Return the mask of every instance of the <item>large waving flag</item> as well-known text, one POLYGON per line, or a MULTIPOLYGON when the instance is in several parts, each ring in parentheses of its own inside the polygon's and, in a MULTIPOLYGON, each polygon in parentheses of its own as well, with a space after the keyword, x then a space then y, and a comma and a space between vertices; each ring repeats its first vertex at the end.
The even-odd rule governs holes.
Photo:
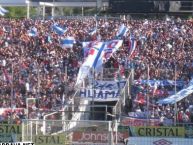
POLYGON ((66 37, 65 39, 61 39, 60 44, 63 46, 61 47, 68 48, 72 48, 75 42, 76 42, 74 37, 66 37))
POLYGON ((105 48, 103 54, 103 58, 104 60, 108 60, 112 55, 114 52, 115 52, 122 46, 123 40, 114 40, 106 42, 105 48))
POLYGON ((90 49, 91 48, 99 41, 89 41, 87 42, 82 42, 82 46, 84 57, 85 59, 87 57, 90 49))
POLYGON ((0 6, 0 15, 3 16, 7 13, 8 13, 8 10, 7 10, 0 6))
POLYGON ((54 26, 53 24, 53 30, 59 35, 63 35, 67 30, 67 28, 64 29, 59 26, 55 24, 54 26))
POLYGON ((3 16, 6 14, 4 13, 3 13, 0 9, 0 15, 3 16))
POLYGON ((82 82, 89 73, 89 71, 92 67, 95 71, 96 72, 100 72, 102 69, 103 63, 105 63, 107 59, 109 59, 115 51, 116 52, 121 46, 123 41, 121 40, 111 40, 113 41, 105 42, 95 42, 93 46, 90 48, 89 53, 87 58, 79 70, 79 71, 76 84, 77 85, 81 84, 82 82))
POLYGON ((116 36, 118 37, 122 37, 125 36, 128 30, 128 28, 123 24, 122 24, 119 29, 119 31, 118 31, 116 36))
POLYGON ((102 52, 102 54, 101 54, 95 67, 95 71, 98 72, 100 72, 102 69, 103 64, 108 61, 113 54, 114 53, 122 46, 123 40, 113 40, 111 41, 105 42, 105 46, 102 52))
POLYGON ((83 81, 88 75, 90 71, 91 68, 95 68, 97 64, 98 60, 100 57, 105 46, 104 42, 97 42, 95 45, 90 48, 89 53, 87 58, 80 68, 79 71, 77 78, 77 80, 76 85, 80 85, 83 81))
POLYGON ((34 28, 30 28, 32 29, 28 31, 28 36, 34 37, 38 35, 37 28, 33 27, 34 28))

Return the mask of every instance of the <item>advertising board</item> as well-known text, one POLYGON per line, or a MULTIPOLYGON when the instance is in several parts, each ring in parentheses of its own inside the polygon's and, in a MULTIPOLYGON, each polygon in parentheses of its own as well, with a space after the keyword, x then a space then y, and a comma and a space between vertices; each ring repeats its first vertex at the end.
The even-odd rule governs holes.
MULTIPOLYGON (((0 142, 21 142, 22 140, 22 132, 21 125, 7 124, 0 124, 0 142)), ((67 141, 67 139, 65 135, 64 134, 52 135, 34 135, 36 134, 32 135, 32 141, 33 143, 34 141, 35 145, 64 145, 67 141)))
POLYGON ((146 125, 153 126, 159 126, 160 122, 160 120, 158 119, 142 119, 131 117, 122 117, 121 121, 121 125, 128 126, 148 126, 146 125))
POLYGON ((129 144, 136 145, 192 145, 193 141, 193 139, 177 138, 165 138, 149 137, 131 137, 130 136, 129 141, 127 145, 131 145, 129 144))
MULTIPOLYGON (((86 143, 84 142, 99 143, 107 143, 109 142, 110 134, 111 136, 110 132, 74 132, 73 135, 73 142, 86 143)), ((128 138, 128 132, 117 132, 117 142, 119 143, 123 142, 123 139, 128 138)), ((115 143, 116 137, 116 132, 113 132, 113 139, 115 143)))
POLYGON ((171 127, 155 126, 143 126, 139 127, 129 127, 130 136, 139 136, 143 137, 141 136, 148 137, 185 137, 185 128, 183 127, 171 127))

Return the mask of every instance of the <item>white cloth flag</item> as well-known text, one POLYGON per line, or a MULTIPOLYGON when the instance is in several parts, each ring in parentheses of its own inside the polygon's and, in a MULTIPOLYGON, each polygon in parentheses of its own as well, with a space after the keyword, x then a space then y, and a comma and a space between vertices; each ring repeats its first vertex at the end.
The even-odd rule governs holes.
POLYGON ((112 55, 115 52, 121 47, 123 41, 121 40, 111 40, 113 41, 105 42, 97 42, 90 48, 88 56, 86 60, 81 67, 79 71, 79 73, 77 79, 76 85, 77 85, 81 84, 84 79, 89 73, 90 68, 92 68, 96 71, 94 72, 100 72, 102 69, 102 64, 108 60, 112 55))
POLYGON ((193 93, 193 85, 190 86, 186 88, 181 90, 175 94, 163 99, 160 100, 156 103, 161 104, 174 104, 179 101, 185 98, 191 94, 193 93))
POLYGON ((90 69, 91 68, 95 68, 95 67, 100 56, 104 48, 104 43, 102 42, 98 42, 90 48, 89 53, 87 58, 80 68, 79 71, 77 79, 76 85, 80 85, 89 73, 90 69))
POLYGON ((103 64, 108 61, 113 54, 114 53, 122 46, 123 40, 111 40, 113 41, 109 41, 105 43, 105 46, 103 51, 99 58, 97 63, 95 69, 96 72, 100 72, 102 69, 102 64, 103 64))
POLYGON ((82 45, 84 56, 85 59, 88 55, 90 48, 94 46, 97 42, 98 41, 89 41, 87 42, 82 42, 82 45))
POLYGON ((125 36, 128 30, 128 29, 123 23, 119 28, 119 29, 116 35, 117 37, 121 37, 125 36))
POLYGON ((7 13, 8 13, 8 10, 4 9, 1 5, 0 7, 0 15, 3 16, 7 13))
POLYGON ((62 47, 67 48, 73 48, 74 43, 76 42, 74 37, 66 37, 65 39, 61 39, 60 44, 61 42, 62 47))

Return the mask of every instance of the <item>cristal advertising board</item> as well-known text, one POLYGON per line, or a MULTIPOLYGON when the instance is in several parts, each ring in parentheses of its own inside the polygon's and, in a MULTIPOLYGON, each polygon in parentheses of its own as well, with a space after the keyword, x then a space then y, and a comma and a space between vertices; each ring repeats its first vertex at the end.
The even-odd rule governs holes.
POLYGON ((193 138, 193 126, 191 125, 184 127, 178 127, 160 126, 125 126, 119 125, 118 128, 119 131, 122 132, 128 131, 129 132, 129 136, 138 137, 168 137, 189 138, 193 138))
MULTIPOLYGON (((0 124, 0 142, 21 142, 22 140, 22 132, 21 125, 9 124, 0 124)), ((36 145, 63 145, 65 144, 67 140, 64 134, 52 135, 37 135, 33 134, 32 136, 32 140, 35 144, 36 145)))
POLYGON ((184 127, 170 127, 154 126, 156 127, 149 126, 145 127, 143 126, 141 127, 129 127, 129 130, 131 134, 131 136, 136 136, 153 137, 185 137, 185 131, 184 127))
POLYGON ((21 136, 22 132, 21 131, 21 126, 19 125, 11 124, 7 125, 9 124, 0 124, 0 142, 6 142, 17 141, 21 141, 21 136))

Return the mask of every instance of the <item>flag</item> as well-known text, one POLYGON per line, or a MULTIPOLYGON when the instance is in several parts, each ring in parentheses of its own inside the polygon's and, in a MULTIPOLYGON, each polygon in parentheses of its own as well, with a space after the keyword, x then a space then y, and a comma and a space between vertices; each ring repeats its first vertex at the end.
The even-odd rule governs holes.
POLYGON ((67 28, 64 29, 59 26, 55 24, 54 26, 53 24, 53 30, 59 35, 63 35, 67 30, 67 28))
POLYGON ((157 80, 154 85, 153 92, 153 96, 154 96, 157 90, 158 86, 157 80))
POLYGON ((0 6, 0 15, 3 16, 7 13, 8 13, 8 10, 7 10, 0 6))
POLYGON ((97 32, 97 28, 94 28, 90 33, 89 31, 89 35, 91 35, 91 36, 95 34, 97 32))
POLYGON ((125 36, 128 30, 128 28, 123 24, 122 24, 119 29, 119 31, 118 31, 116 36, 118 37, 122 37, 125 36))
POLYGON ((130 37, 130 46, 129 51, 130 57, 132 57, 135 51, 137 44, 137 43, 134 37, 130 37))
POLYGON ((106 61, 111 57, 113 53, 114 53, 122 46, 123 40, 114 40, 110 41, 106 42, 106 43, 103 53, 103 60, 106 61))
POLYGON ((33 27, 34 28, 30 28, 32 29, 28 31, 28 36, 34 37, 37 36, 38 32, 37 33, 37 28, 33 27))
POLYGON ((95 14, 95 22, 96 20, 95 28, 89 32, 89 36, 90 34, 91 36, 95 34, 97 31, 98 25, 97 16, 95 14))
POLYGON ((3 13, 0 9, 0 15, 3 16, 6 14, 4 13, 3 13))
POLYGON ((103 42, 99 42, 97 43, 93 46, 90 48, 89 53, 87 58, 80 68, 79 71, 77 79, 76 85, 80 85, 83 81, 88 75, 90 71, 91 68, 95 69, 97 65, 98 61, 99 60, 103 50, 105 46, 105 43, 103 42))
POLYGON ((82 45, 84 57, 85 59, 88 55, 90 48, 94 46, 98 41, 90 41, 86 42, 82 42, 82 45))
POLYGON ((68 48, 72 48, 74 43, 75 43, 75 41, 74 37, 66 37, 65 39, 61 39, 60 44, 63 46, 61 47, 68 48))
POLYGON ((123 41, 121 40, 111 40, 113 41, 103 42, 95 42, 94 44, 89 50, 88 56, 84 63, 82 65, 79 71, 77 79, 76 85, 80 85, 84 79, 89 73, 89 71, 92 67, 94 71, 98 73, 99 72, 102 70, 103 63, 111 57, 113 53, 117 51, 120 46, 121 46, 123 41))
POLYGON ((7 82, 11 83, 12 79, 10 75, 8 73, 6 69, 3 69, 3 73, 5 78, 7 82))
POLYGON ((2 11, 4 13, 8 13, 9 11, 4 8, 0 6, 0 11, 2 11))
POLYGON ((47 44, 48 43, 52 43, 52 39, 50 35, 48 35, 46 39, 47 44))

